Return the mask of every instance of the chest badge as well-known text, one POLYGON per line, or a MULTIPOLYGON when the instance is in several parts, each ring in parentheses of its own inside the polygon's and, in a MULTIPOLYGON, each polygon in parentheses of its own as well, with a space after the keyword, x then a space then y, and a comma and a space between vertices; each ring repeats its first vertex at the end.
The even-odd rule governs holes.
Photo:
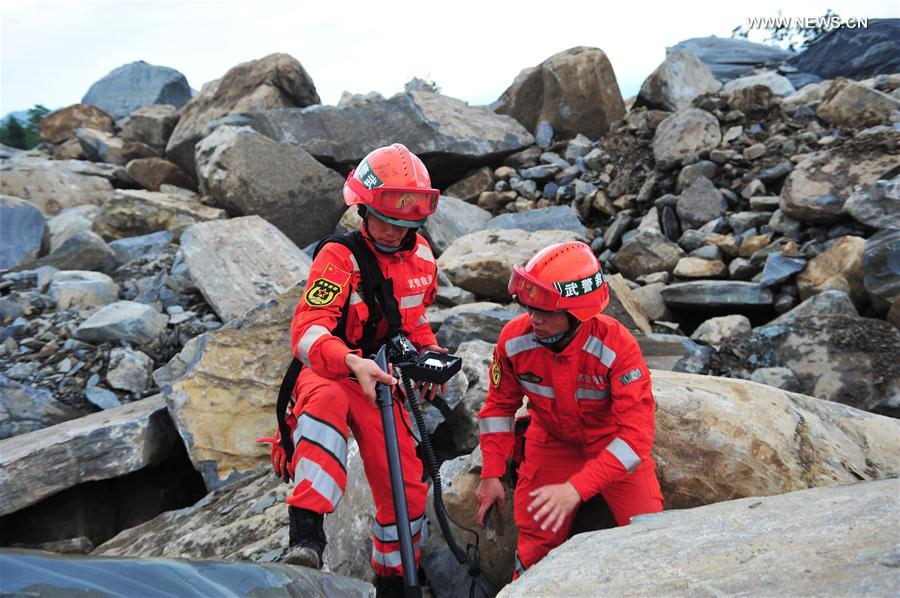
POLYGON ((521 380, 532 383, 537 384, 541 383, 543 379, 539 376, 531 372, 525 372, 517 375, 517 377, 521 380))

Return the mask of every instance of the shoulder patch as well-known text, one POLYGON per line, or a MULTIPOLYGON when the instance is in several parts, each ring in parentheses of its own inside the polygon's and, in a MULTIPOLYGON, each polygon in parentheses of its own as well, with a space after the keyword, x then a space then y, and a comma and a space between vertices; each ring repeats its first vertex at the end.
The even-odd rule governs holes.
POLYGON ((314 281, 305 294, 305 300, 308 305, 312 307, 324 307, 332 304, 342 290, 342 286, 320 277, 314 281))
POLYGON ((351 277, 352 274, 330 263, 322 270, 321 278, 333 283, 341 287, 347 284, 351 277))
POLYGON ((641 378, 643 374, 639 367, 628 372, 620 377, 620 381, 622 385, 626 385, 630 383, 641 378))
POLYGON ((495 354, 492 361, 490 368, 490 373, 491 381, 495 388, 498 388, 500 385, 502 377, 502 372, 497 355, 495 354))

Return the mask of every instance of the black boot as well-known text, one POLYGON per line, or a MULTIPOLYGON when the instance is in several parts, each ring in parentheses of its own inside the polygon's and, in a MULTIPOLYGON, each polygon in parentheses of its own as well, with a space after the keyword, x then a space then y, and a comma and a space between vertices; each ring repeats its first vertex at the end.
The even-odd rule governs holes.
POLYGON ((289 564, 304 566, 316 569, 321 569, 323 564, 323 553, 327 542, 323 526, 323 515, 306 509, 289 506, 290 529, 289 534, 289 547, 282 562, 289 564))
POLYGON ((373 581, 376 591, 376 598, 404 598, 404 580, 402 576, 384 576, 376 575, 373 581))

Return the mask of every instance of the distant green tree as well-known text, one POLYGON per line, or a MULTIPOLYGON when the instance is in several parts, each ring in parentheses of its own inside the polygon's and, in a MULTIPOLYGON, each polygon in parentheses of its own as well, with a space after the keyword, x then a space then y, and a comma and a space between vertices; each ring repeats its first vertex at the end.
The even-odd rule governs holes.
POLYGON ((20 123, 16 117, 10 117, 5 125, 0 128, 0 143, 21 149, 32 149, 41 142, 39 131, 39 122, 52 111, 42 105, 39 104, 28 110, 28 117, 26 123, 20 123))
POLYGON ((32 149, 28 146, 27 131, 14 116, 9 118, 6 124, 0 128, 0 143, 9 146, 21 149, 32 149))

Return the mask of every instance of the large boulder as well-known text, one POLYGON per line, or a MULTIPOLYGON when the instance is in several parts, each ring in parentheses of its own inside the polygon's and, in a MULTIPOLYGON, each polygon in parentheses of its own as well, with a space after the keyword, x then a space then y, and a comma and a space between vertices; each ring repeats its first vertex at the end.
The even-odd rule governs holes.
POLYGON ((858 318, 859 313, 846 292, 839 290, 827 290, 810 297, 789 311, 769 322, 767 326, 789 326, 800 319, 816 315, 844 315, 858 318))
POLYGON ((768 307, 772 305, 774 300, 772 292, 758 283, 739 281, 722 281, 703 280, 675 283, 668 286, 660 291, 667 305, 671 308, 693 311, 701 311, 724 308, 733 309, 751 309, 768 307))
POLYGON ((626 527, 580 534, 552 552, 499 594, 503 598, 513 598, 540 595, 736 595, 750 593, 761 595, 890 595, 896 591, 896 527, 884 523, 894 520, 900 483, 894 479, 815 489, 762 498, 748 498, 692 509, 640 516, 626 527), (603 563, 603 574, 598 576, 596 563, 603 563))
POLYGON ((84 482, 115 478, 164 461, 174 449, 177 437, 163 399, 159 395, 0 441, 0 516, 12 513, 37 502, 51 495, 84 482))
POLYGON ((120 138, 118 138, 108 133, 88 128, 80 128, 75 130, 75 138, 81 147, 82 153, 86 159, 93 161, 122 165, 125 163, 123 156, 123 144, 120 138))
POLYGON ((859 80, 881 74, 889 75, 900 72, 900 21, 893 19, 868 19, 866 28, 836 27, 824 33, 812 46, 789 61, 802 71, 815 74, 823 78, 846 77, 859 80))
POLYGON ((895 301, 900 295, 900 230, 886 230, 872 236, 865 241, 863 260, 864 282, 865 288, 876 307, 881 308, 895 301))
POLYGON ((331 233, 345 209, 342 193, 344 179, 336 172, 322 165, 303 149, 289 144, 275 141, 247 127, 221 126, 197 144, 195 159, 201 193, 209 195, 232 215, 241 216, 258 215, 274 225, 299 247, 303 247, 331 233), (315 213, 315 218, 303 217, 315 213))
POLYGON ((711 36, 704 38, 691 38, 666 49, 668 53, 680 50, 695 55, 706 65, 717 79, 725 81, 741 76, 754 68, 765 67, 773 67, 792 57, 793 53, 774 46, 751 42, 747 40, 711 36))
POLYGON ((533 232, 544 230, 565 230, 570 231, 574 234, 582 237, 587 235, 587 230, 580 220, 576 211, 569 206, 551 206, 518 213, 501 214, 486 221, 485 228, 490 229, 518 229, 533 232))
POLYGON ((534 137, 512 117, 497 114, 485 107, 473 107, 460 100, 434 93, 413 91, 396 95, 388 99, 344 108, 325 106, 302 109, 273 110, 253 116, 249 125, 275 140, 297 145, 324 163, 335 164, 348 170, 353 167, 374 148, 391 144, 399 140, 424 161, 430 172, 432 185, 440 188, 453 182, 477 165, 495 163, 503 156, 531 145, 534 137))
POLYGON ((242 316, 248 310, 279 295, 307 277, 312 260, 275 227, 258 216, 248 216, 233 219, 197 224, 186 231, 182 237, 181 244, 185 264, 193 281, 208 303, 224 322, 242 316))
POLYGON ((116 267, 115 254, 101 237, 90 230, 79 230, 68 235, 48 254, 27 263, 28 268, 37 268, 43 266, 51 266, 60 270, 92 270, 107 273, 112 273, 116 267))
POLYGON ((857 188, 847 200, 843 207, 844 213, 849 215, 856 221, 876 229, 900 229, 900 174, 889 180, 879 180, 870 185, 863 185, 857 188))
POLYGON ((191 89, 184 75, 172 68, 152 65, 142 61, 137 61, 116 68, 92 85, 81 101, 85 104, 96 106, 117 119, 127 116, 139 108, 156 104, 169 104, 178 109, 185 105, 191 98, 191 89))
POLYGON ((78 309, 104 305, 114 302, 118 298, 119 286, 108 276, 100 272, 71 270, 64 270, 53 273, 47 292, 48 296, 55 301, 57 309, 65 309, 74 308, 78 309))
POLYGON ((823 120, 832 125, 846 127, 859 128, 888 123, 894 111, 900 109, 900 101, 890 95, 854 82, 843 79, 839 79, 834 81, 816 110, 816 114, 823 120))
POLYGON ((770 325, 754 329, 751 334, 735 341, 729 348, 734 367, 739 368, 749 363, 754 367, 787 367, 795 373, 803 393, 866 410, 890 411, 900 408, 900 331, 884 320, 843 315, 815 315, 804 318, 795 318, 786 324, 770 325))
POLYGON ((83 103, 73 105, 54 111, 40 120, 39 127, 40 136, 43 141, 53 144, 61 144, 75 137, 75 131, 80 128, 89 128, 110 134, 114 134, 114 119, 107 113, 95 106, 83 103))
POLYGON ((764 72, 752 75, 745 76, 730 80, 724 84, 722 91, 726 93, 733 94, 741 90, 745 90, 759 86, 767 87, 773 96, 785 96, 793 93, 796 91, 790 81, 785 77, 773 71, 764 71, 764 72))
POLYGON ((643 229, 624 243, 621 248, 612 259, 612 263, 626 278, 634 280, 645 274, 663 271, 671 273, 681 258, 685 256, 684 251, 676 244, 655 230, 649 229, 643 229))
POLYGON ((196 188, 193 179, 185 173, 174 163, 158 157, 147 157, 130 160, 126 166, 126 171, 132 179, 145 189, 156 192, 160 190, 163 185, 171 185, 188 189, 196 188))
POLYGON ((900 131, 883 127, 876 127, 861 132, 840 147, 814 153, 797 165, 787 178, 782 189, 780 208, 785 215, 808 224, 826 224, 838 221, 842 214, 845 202, 858 186, 874 183, 895 166, 900 148, 900 131))
POLYGON ((456 197, 441 195, 436 213, 429 217, 425 226, 425 230, 434 254, 439 256, 457 239, 467 234, 483 229, 491 218, 490 212, 456 197))
POLYGON ((185 201, 174 195, 158 192, 139 190, 117 190, 103 206, 102 211, 93 222, 93 230, 106 239, 117 239, 148 234, 160 231, 171 231, 177 239, 187 229, 197 223, 223 219, 228 215, 224 210, 207 206, 197 201, 185 201))
POLYGON ((827 290, 839 290, 847 292, 858 308, 864 307, 867 301, 866 291, 863 281, 863 259, 866 243, 861 237, 845 236, 835 240, 829 249, 818 255, 807 263, 805 269, 796 276, 796 283, 800 298, 804 299, 827 290))
POLYGON ((35 156, 23 156, 10 160, 4 160, 0 166, 0 194, 9 195, 30 201, 46 216, 53 216, 66 208, 84 204, 102 205, 112 194, 113 188, 108 178, 94 174, 82 174, 85 170, 72 163, 80 162, 75 160, 57 161, 35 156))
POLYGON ((530 132, 535 133, 540 122, 545 121, 550 124, 555 135, 562 138, 571 138, 580 133, 595 139, 603 136, 612 122, 625 116, 625 108, 612 66, 604 52, 597 48, 578 46, 554 55, 535 67, 524 69, 493 106, 499 114, 509 114, 525 126, 530 132))
POLYGON ((721 191, 715 187, 709 179, 701 176, 697 178, 679 195, 676 206, 676 212, 684 229, 691 229, 698 228, 708 222, 724 215, 727 209, 727 203, 721 191))
POLYGON ((25 261, 37 258, 44 244, 48 231, 44 216, 38 208, 29 201, 12 196, 0 195, 0 270, 10 269, 25 261))
POLYGON ((160 154, 164 152, 167 142, 179 119, 178 111, 174 106, 165 104, 142 107, 132 112, 123 123, 121 137, 123 141, 146 145, 160 154))
POLYGON ((505 230, 481 230, 461 237, 448 247, 437 261, 438 268, 444 271, 451 280, 453 284, 481 296, 500 301, 510 301, 507 287, 512 265, 523 265, 537 252, 548 245, 576 239, 576 235, 568 231, 543 231, 529 232, 517 229, 505 230))
POLYGON ((312 80, 301 64, 297 60, 286 54, 275 53, 261 59, 240 64, 230 69, 222 78, 204 84, 199 94, 188 102, 181 110, 181 116, 166 145, 166 156, 189 174, 194 174, 194 145, 205 135, 208 122, 234 114, 258 112, 279 108, 300 107, 318 104, 320 100, 312 80))
POLYGON ((688 52, 677 50, 667 54, 666 58, 642 84, 637 101, 641 105, 668 111, 675 111, 690 107, 692 100, 699 96, 716 92, 723 86, 713 75, 707 66, 694 55, 688 52))
POLYGON ((132 301, 117 301, 104 306, 96 311, 76 328, 73 336, 80 340, 94 343, 126 341, 136 345, 150 345, 157 341, 165 331, 169 317, 162 314, 149 305, 132 301))
POLYGON ((705 371, 709 362, 712 350, 695 342, 688 337, 676 334, 654 333, 645 334, 641 333, 635 333, 635 337, 641 349, 642 354, 649 368, 679 372, 698 373, 705 371))
POLYGON ((269 449, 256 442, 256 438, 271 435, 274 429, 273 407, 280 383, 291 359, 289 331, 294 310, 302 295, 303 287, 299 284, 272 301, 266 302, 218 330, 191 339, 167 365, 154 372, 154 379, 166 399, 170 412, 194 466, 202 475, 207 488, 213 490, 252 474, 255 469, 269 460, 269 449))
POLYGON ((680 164, 686 165, 698 161, 718 146, 722 138, 718 120, 710 113, 697 108, 686 108, 666 117, 657 128, 653 140, 653 153, 658 167, 664 170, 668 170, 680 164))

